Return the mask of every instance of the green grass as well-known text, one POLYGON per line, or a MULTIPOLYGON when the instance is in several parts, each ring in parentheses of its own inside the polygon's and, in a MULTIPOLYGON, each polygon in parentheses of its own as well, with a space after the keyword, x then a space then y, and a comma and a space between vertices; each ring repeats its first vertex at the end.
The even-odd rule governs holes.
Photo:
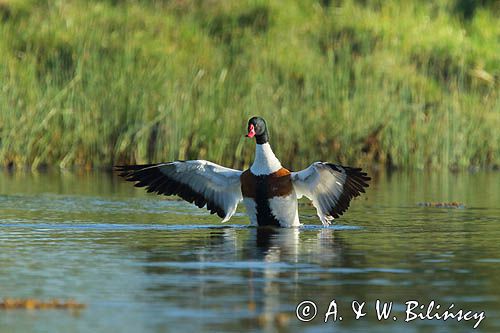
POLYGON ((7 166, 107 167, 114 164, 202 158, 234 167, 248 166, 253 157, 253 144, 243 137, 247 119, 255 114, 265 117, 270 127, 273 147, 283 164, 296 170, 316 160, 365 165, 374 164, 405 168, 498 166, 500 145, 500 109, 498 83, 500 76, 500 9, 496 1, 443 1, 438 4, 420 1, 335 0, 281 1, 201 1, 193 0, 149 1, 84 1, 0 0, 0 162, 7 166))

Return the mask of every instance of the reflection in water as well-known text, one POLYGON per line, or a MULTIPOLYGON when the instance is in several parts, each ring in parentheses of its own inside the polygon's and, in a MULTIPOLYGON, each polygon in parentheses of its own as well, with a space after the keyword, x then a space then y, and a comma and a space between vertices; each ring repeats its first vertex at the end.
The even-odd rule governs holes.
MULTIPOLYGON (((296 266, 290 269, 287 273, 283 273, 281 267, 273 264, 286 263, 298 263, 300 256, 306 253, 321 253, 321 257, 337 257, 335 251, 341 249, 334 246, 333 229, 322 229, 316 231, 317 237, 310 237, 301 247, 299 228, 284 229, 266 228, 257 228, 252 231, 248 243, 256 242, 256 248, 261 256, 263 262, 269 263, 263 270, 255 272, 249 280, 249 300, 258 315, 262 328, 270 331, 277 326, 282 326, 290 319, 284 313, 280 305, 282 299, 287 297, 289 290, 297 291, 301 268, 296 266), (276 283, 281 279, 286 279, 287 286, 284 290, 281 283, 276 283)), ((252 244, 249 244, 248 248, 252 248, 252 244)))
MULTIPOLYGON (((274 265, 268 265, 263 270, 252 275, 249 281, 249 301, 255 309, 256 313, 260 314, 261 325, 267 330, 271 330, 276 324, 276 317, 280 310, 281 288, 281 284, 274 282, 280 278, 280 268, 274 265)), ((262 260, 267 263, 293 262, 297 262, 298 258, 299 244, 299 234, 300 232, 298 228, 283 229, 267 228, 259 228, 252 230, 250 242, 256 241, 256 248, 262 256, 262 260)), ((298 270, 294 269, 288 274, 287 279, 290 285, 296 286, 298 270)))
MULTIPOLYGON (((167 241, 134 250, 145 251, 147 264, 142 266, 147 274, 153 274, 155 283, 147 286, 146 290, 156 296, 163 295, 162 300, 172 301, 172 295, 179 294, 182 287, 171 281, 173 274, 197 282, 189 287, 196 288, 200 304, 221 305, 228 301, 226 297, 233 298, 235 293, 246 297, 246 308, 240 316, 240 325, 252 327, 257 319, 260 326, 270 330, 277 325, 283 325, 292 319, 293 308, 289 306, 283 307, 283 300, 288 299, 291 295, 303 292, 300 285, 300 274, 308 269, 315 270, 313 265, 300 263, 302 257, 316 256, 310 262, 330 267, 348 262, 344 254, 345 244, 341 232, 320 227, 306 230, 295 228, 286 229, 250 227, 246 228, 215 228, 203 233, 191 233, 181 247, 176 245, 177 255, 171 252, 167 241)), ((241 301, 237 301, 235 305, 241 307, 241 301)))
POLYGON ((298 228, 292 228, 282 229, 262 227, 260 228, 251 229, 250 237, 247 248, 255 250, 255 255, 258 259, 262 259, 266 262, 274 262, 285 261, 296 262, 300 232, 298 228))
POLYGON ((348 262, 348 258, 343 257, 343 249, 346 245, 340 232, 335 232, 335 227, 326 228, 320 227, 305 231, 300 228, 277 229, 275 228, 257 228, 252 230, 251 237, 248 241, 247 249, 257 249, 255 256, 267 262, 283 262, 297 263, 301 257, 314 254, 316 258, 312 258, 307 262, 314 263, 324 263, 330 265, 335 263, 343 265, 348 262), (300 235, 301 233, 307 235, 301 242, 300 235), (252 246, 255 238, 256 247, 252 246))

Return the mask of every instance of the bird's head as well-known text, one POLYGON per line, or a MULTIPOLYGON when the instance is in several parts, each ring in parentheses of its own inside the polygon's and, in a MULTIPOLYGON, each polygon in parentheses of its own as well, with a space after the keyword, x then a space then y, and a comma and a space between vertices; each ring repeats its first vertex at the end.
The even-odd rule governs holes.
POLYGON ((269 137, 265 120, 263 118, 259 117, 253 117, 249 119, 248 124, 248 128, 247 126, 248 134, 245 136, 251 138, 255 137, 258 144, 263 144, 267 142, 268 142, 269 137))

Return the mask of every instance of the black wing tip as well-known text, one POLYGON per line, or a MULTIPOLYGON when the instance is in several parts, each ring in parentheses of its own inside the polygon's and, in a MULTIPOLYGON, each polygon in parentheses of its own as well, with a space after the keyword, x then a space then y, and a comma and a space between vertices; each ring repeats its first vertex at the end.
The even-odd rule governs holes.
POLYGON ((328 166, 333 170, 341 173, 343 169, 347 175, 344 187, 344 189, 340 197, 338 202, 329 213, 332 217, 337 218, 343 215, 343 213, 347 211, 350 205, 352 199, 361 195, 361 193, 366 193, 364 188, 370 187, 368 183, 371 179, 366 172, 365 172, 360 168, 337 165, 330 163, 324 163, 328 166))
POLYGON ((362 170, 362 168, 357 168, 347 167, 343 166, 343 167, 346 171, 347 175, 352 177, 362 179, 362 180, 367 181, 371 180, 371 178, 367 173, 362 170))
POLYGON ((119 173, 119 176, 123 177, 126 181, 135 182, 134 187, 144 187, 148 193, 154 193, 158 195, 176 195, 188 202, 194 204, 200 208, 206 206, 211 214, 216 214, 223 219, 226 215, 224 209, 194 190, 188 185, 170 177, 166 174, 162 173, 159 168, 154 167, 159 166, 168 165, 173 162, 148 164, 134 165, 117 165, 112 168, 119 173))
POLYGON ((346 172, 347 176, 360 185, 361 185, 360 190, 361 192, 365 193, 363 187, 369 187, 369 186, 368 182, 372 179, 368 174, 367 172, 363 171, 363 169, 358 167, 353 167, 338 165, 336 165, 332 163, 323 163, 325 164, 333 170, 338 172, 342 172, 342 168, 346 172))

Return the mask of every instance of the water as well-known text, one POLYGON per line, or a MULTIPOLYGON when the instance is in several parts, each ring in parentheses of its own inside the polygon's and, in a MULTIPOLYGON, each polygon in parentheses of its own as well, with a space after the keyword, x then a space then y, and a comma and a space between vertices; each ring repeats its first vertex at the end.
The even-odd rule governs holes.
POLYGON ((305 202, 300 205, 300 218, 305 228, 270 231, 248 227, 242 210, 226 225, 204 211, 180 201, 173 201, 147 194, 107 174, 11 174, 3 172, 0 176, 0 297, 19 297, 73 299, 86 304, 86 308, 78 312, 61 310, 0 310, 0 332, 243 332, 330 332, 334 331, 409 332, 470 332, 477 320, 416 320, 405 322, 406 302, 412 299, 426 305, 432 300, 441 305, 441 312, 454 303, 454 310, 485 311, 485 318, 475 331, 500 332, 500 174, 492 172, 476 173, 403 173, 375 175, 367 195, 353 202, 347 214, 332 227, 322 228, 311 206, 305 202), (295 315, 296 306, 304 300, 315 301, 318 311, 317 317, 309 322, 300 322, 295 315), (425 201, 461 201, 467 206, 462 209, 418 207, 416 203, 425 201), (388 320, 377 321, 375 310, 375 301, 393 302, 393 310, 388 320), (338 314, 344 320, 322 322, 331 300, 336 300, 338 314), (365 303, 366 316, 356 320, 350 304, 354 300, 365 303))

